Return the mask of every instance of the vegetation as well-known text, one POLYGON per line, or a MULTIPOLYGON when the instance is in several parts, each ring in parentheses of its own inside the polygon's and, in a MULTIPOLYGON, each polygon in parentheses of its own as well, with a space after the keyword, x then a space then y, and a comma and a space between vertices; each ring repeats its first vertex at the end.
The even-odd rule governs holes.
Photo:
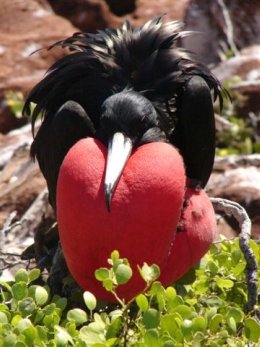
MULTIPOLYGON (((132 346, 136 347, 227 346, 235 347, 244 346, 260 346, 260 324, 253 312, 247 313, 243 311, 247 301, 247 290, 245 282, 245 263, 238 245, 238 240, 233 241, 224 241, 213 245, 208 253, 202 260, 195 274, 191 272, 172 286, 165 288, 158 282, 159 268, 155 265, 149 266, 145 264, 139 270, 144 282, 144 291, 140 293, 129 302, 125 303, 123 299, 117 296, 117 287, 131 280, 132 271, 127 259, 120 259, 118 251, 114 251, 108 261, 108 268, 98 269, 95 274, 98 281, 109 291, 113 293, 118 305, 100 309, 96 299, 90 292, 83 292, 85 308, 73 307, 73 300, 57 296, 51 297, 47 286, 36 285, 40 272, 37 268, 30 271, 21 269, 17 272, 13 283, 1 282, 0 325, 0 346, 7 347, 39 346, 58 347, 68 346, 89 347, 132 346)), ((258 263, 260 263, 260 247, 251 240, 251 245, 258 263)))
POLYGON ((240 82, 240 77, 233 77, 235 78, 225 83, 225 88, 229 91, 232 102, 227 98, 224 99, 224 106, 221 113, 223 118, 229 122, 229 126, 224 128, 223 130, 216 133, 217 147, 216 154, 222 156, 237 154, 245 154, 260 153, 260 139, 259 135, 260 125, 260 113, 258 114, 251 112, 243 117, 239 116, 238 115, 246 102, 246 97, 235 91, 230 88, 233 84, 240 82))

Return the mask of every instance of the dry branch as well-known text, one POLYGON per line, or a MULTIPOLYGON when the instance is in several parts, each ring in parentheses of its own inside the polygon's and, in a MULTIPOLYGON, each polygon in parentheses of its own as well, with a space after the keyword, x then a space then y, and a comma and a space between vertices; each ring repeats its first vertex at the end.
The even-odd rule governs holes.
MULTIPOLYGON (((229 216, 233 216, 238 222, 240 227, 240 231, 239 240, 240 248, 245 258, 246 262, 246 276, 248 291, 248 301, 246 309, 247 313, 253 311, 255 306, 257 303, 258 287, 258 283, 257 274, 258 266, 253 252, 249 245, 249 241, 251 237, 251 222, 249 217, 247 213, 243 207, 237 203, 229 200, 218 198, 211 198, 211 201, 214 208, 215 212, 223 212, 229 216)), ((260 319, 260 312, 257 312, 257 314, 260 319)))

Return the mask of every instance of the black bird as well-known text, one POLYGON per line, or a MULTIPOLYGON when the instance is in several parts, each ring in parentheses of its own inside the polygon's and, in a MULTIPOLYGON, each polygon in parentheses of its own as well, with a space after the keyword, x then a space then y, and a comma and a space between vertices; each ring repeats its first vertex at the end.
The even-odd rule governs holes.
MULTIPOLYGON (((45 77, 31 91, 25 103, 24 114, 30 115, 30 103, 36 104, 32 114, 32 128, 34 133, 35 122, 38 116, 42 116, 42 123, 34 138, 31 148, 31 155, 38 160, 40 168, 47 182, 50 203, 56 211, 56 189, 60 166, 69 149, 79 140, 86 137, 95 137, 108 147, 108 153, 104 186, 107 208, 109 212, 113 192, 132 150, 145 143, 162 141, 172 144, 178 148, 184 160, 188 187, 204 188, 211 174, 215 152, 215 123, 212 99, 219 98, 222 105, 222 90, 220 84, 205 65, 198 62, 192 54, 178 46, 180 39, 192 33, 181 31, 182 25, 176 21, 164 23, 161 17, 157 17, 133 30, 127 21, 119 29, 108 29, 99 31, 95 34, 77 33, 66 39, 53 44, 49 49, 59 46, 70 49, 71 53, 57 61, 48 71, 45 77)), ((54 291, 60 291, 60 280, 63 275, 59 260, 52 270, 54 291)))
POLYGON ((190 52, 178 47, 178 40, 192 33, 181 31, 181 24, 175 21, 164 24, 161 17, 157 17, 133 30, 127 21, 119 29, 108 29, 99 31, 95 34, 77 33, 66 39, 53 44, 49 49, 59 46, 70 49, 72 53, 58 60, 48 71, 45 77, 31 90, 24 107, 24 114, 30 114, 30 102, 36 103, 32 116, 33 133, 36 119, 40 114, 43 120, 31 146, 31 156, 37 159, 48 186, 50 202, 54 209, 56 208, 56 186, 60 166, 67 152, 79 139, 90 136, 95 137, 108 146, 108 154, 105 185, 105 191, 108 210, 113 191, 132 149, 142 144, 155 141, 169 142, 178 148, 184 159, 189 185, 199 188, 205 187, 211 173, 215 154, 215 125, 211 90, 215 100, 218 96, 222 104, 221 85, 206 66, 198 62, 190 52), (114 168, 114 157, 117 152, 123 160, 114 168))

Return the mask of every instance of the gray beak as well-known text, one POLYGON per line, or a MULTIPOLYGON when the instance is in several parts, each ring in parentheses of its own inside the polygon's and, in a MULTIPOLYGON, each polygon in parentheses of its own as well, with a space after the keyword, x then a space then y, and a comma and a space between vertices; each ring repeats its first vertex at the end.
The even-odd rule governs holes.
POLYGON ((108 146, 108 152, 106 164, 106 168, 104 186, 106 205, 108 211, 111 212, 111 200, 115 189, 120 178, 127 161, 131 154, 133 146, 131 139, 124 135, 123 133, 117 132, 113 136, 109 141, 108 146))

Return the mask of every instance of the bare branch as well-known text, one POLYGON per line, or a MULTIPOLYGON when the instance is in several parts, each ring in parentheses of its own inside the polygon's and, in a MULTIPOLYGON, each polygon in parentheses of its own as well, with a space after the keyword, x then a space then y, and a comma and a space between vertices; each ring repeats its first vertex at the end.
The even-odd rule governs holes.
MULTIPOLYGON (((246 276, 248 291, 248 301, 246 309, 247 312, 253 311, 254 308, 257 303, 258 285, 257 274, 258 266, 253 252, 249 245, 249 241, 251 237, 251 221, 245 209, 239 204, 235 202, 226 199, 216 198, 210 198, 211 201, 214 208, 215 212, 224 212, 225 214, 233 216, 237 221, 239 223, 240 229, 239 241, 240 247, 246 261, 246 276)), ((257 315, 260 315, 260 312, 256 312, 257 315)))

